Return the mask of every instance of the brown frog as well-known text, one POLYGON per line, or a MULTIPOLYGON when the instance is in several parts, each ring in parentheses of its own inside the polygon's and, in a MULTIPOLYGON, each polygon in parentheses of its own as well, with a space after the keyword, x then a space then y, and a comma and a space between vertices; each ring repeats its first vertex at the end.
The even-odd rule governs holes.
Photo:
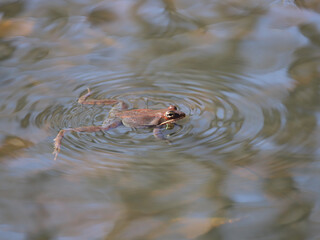
POLYGON ((172 128, 173 124, 177 121, 185 117, 185 113, 178 111, 176 106, 171 105, 166 109, 153 110, 151 109, 138 109, 128 110, 128 105, 122 101, 115 100, 111 99, 91 100, 86 100, 92 93, 88 87, 88 93, 82 96, 78 99, 78 103, 82 104, 101 105, 111 105, 117 103, 116 107, 112 108, 110 112, 108 117, 101 126, 87 126, 75 128, 69 128, 60 130, 58 134, 54 140, 54 149, 55 161, 60 151, 61 143, 63 137, 66 132, 90 132, 107 131, 110 129, 123 125, 127 127, 136 128, 154 128, 153 133, 155 137, 161 139, 166 139, 161 132, 161 128, 164 126, 167 126, 167 128, 172 128))

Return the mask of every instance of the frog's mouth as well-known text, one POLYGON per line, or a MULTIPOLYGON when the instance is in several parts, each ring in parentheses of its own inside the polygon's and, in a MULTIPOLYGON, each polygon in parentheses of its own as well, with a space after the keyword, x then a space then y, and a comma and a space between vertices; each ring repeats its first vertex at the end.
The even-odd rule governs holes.
POLYGON ((177 118, 171 119, 168 120, 161 123, 160 126, 163 125, 171 123, 174 123, 179 120, 185 117, 184 113, 183 115, 182 113, 181 116, 177 118))

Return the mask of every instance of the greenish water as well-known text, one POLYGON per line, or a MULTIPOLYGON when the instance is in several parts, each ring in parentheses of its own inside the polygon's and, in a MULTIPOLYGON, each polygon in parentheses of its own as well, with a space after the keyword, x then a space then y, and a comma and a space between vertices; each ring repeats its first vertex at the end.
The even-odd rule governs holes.
POLYGON ((320 127, 320 5, 315 1, 279 1, 233 0, 229 1, 149 0, 80 0, 39 1, 35 0, 2 0, 0 6, 0 83, 0 239, 51 239, 72 240, 103 239, 107 240, 262 239, 320 239, 320 208, 320 127), (94 106, 77 104, 77 98, 87 92, 87 87, 91 88, 95 99, 112 98, 126 101, 130 108, 166 109, 172 103, 188 115, 172 129, 163 131, 172 144, 155 139, 150 129, 133 129, 121 127, 106 132, 65 134, 58 160, 53 160, 53 140, 60 129, 102 124, 112 106, 94 106))

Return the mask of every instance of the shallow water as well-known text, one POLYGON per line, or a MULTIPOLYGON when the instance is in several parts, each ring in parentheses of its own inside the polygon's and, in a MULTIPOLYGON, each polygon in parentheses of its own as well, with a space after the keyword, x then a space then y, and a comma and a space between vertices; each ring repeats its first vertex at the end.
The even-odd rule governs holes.
POLYGON ((1 1, 0 40, 0 143, 0 239, 127 239, 202 239, 320 239, 320 195, 319 186, 320 100, 320 5, 315 1, 205 1, 139 0, 103 1, 99 0, 67 1, 26 1, 1 1), (163 131, 171 144, 155 139, 151 129, 133 129, 121 127, 106 132, 65 134, 57 161, 53 160, 53 140, 60 129, 102 124, 113 106, 94 106, 77 104, 77 99, 87 92, 87 86, 92 90, 94 99, 113 98, 127 102, 130 109, 141 108, 161 109, 173 104, 188 115, 172 129, 163 131))

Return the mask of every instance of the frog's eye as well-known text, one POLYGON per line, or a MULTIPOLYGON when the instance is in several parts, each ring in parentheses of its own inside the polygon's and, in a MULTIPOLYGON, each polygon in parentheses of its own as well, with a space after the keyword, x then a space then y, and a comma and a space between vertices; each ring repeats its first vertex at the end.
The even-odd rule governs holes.
POLYGON ((175 117, 175 114, 177 114, 173 111, 167 111, 165 114, 165 115, 167 118, 171 118, 175 117))
POLYGON ((168 109, 171 110, 177 110, 177 107, 173 105, 170 105, 168 109))

